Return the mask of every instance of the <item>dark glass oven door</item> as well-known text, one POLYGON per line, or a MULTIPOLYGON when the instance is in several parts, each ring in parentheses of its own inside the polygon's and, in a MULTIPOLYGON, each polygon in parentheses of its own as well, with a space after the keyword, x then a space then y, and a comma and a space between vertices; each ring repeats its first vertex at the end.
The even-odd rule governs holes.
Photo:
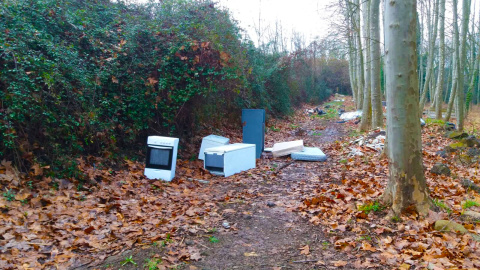
POLYGON ((167 170, 171 170, 173 153, 173 147, 157 146, 149 145, 147 149, 147 158, 146 167, 149 168, 167 170))

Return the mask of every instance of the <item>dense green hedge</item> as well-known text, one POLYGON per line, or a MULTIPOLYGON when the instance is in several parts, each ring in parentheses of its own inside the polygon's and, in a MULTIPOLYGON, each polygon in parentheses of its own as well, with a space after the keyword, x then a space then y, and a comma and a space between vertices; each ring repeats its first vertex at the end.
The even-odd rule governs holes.
MULTIPOLYGON (((226 118, 243 107, 262 107, 278 115, 289 114, 295 105, 307 101, 324 99, 334 89, 321 79, 313 87, 295 66, 302 66, 301 60, 281 54, 267 54, 254 47, 250 41, 242 40, 240 30, 232 20, 228 12, 207 1, 166 0, 156 4, 137 5, 103 0, 88 1, 80 0, 4 0, 0 8, 0 155, 25 170, 34 163, 51 164, 56 171, 65 171, 77 155, 88 154, 114 156, 130 146, 144 142, 147 134, 158 134, 184 136, 196 131, 200 123, 207 123, 222 110, 226 118)), ((308 64, 303 64, 303 69, 309 69, 308 64)))

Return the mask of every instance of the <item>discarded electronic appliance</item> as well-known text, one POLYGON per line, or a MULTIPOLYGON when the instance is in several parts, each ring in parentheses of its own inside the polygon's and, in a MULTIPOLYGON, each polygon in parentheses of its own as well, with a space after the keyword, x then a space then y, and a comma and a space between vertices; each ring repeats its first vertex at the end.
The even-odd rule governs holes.
POLYGON ((210 135, 203 138, 198 158, 201 160, 204 160, 204 153, 205 149, 206 149, 218 146, 227 145, 229 144, 229 138, 227 138, 220 136, 214 135, 210 135))
POLYGON ((175 174, 177 155, 179 139, 177 138, 166 137, 156 136, 149 136, 147 140, 147 150, 146 167, 144 173, 147 178, 152 179, 161 179, 166 181, 170 181, 174 178, 175 174))
POLYGON ((204 168, 213 174, 220 175, 227 177, 240 172, 254 168, 256 165, 256 150, 254 144, 249 144, 237 143, 228 145, 215 147, 206 149, 204 153, 205 157, 204 164, 204 168))
POLYGON ((321 149, 314 147, 304 147, 304 150, 299 152, 295 152, 291 153, 291 155, 292 159, 296 160, 309 161, 326 161, 327 157, 323 152, 321 149))
POLYGON ((255 153, 256 158, 260 158, 264 148, 265 132, 265 109, 243 109, 242 112, 243 137, 243 143, 250 144, 256 144, 256 155, 255 153))
POLYGON ((273 158, 274 157, 279 157, 288 155, 294 152, 299 152, 304 150, 303 140, 295 140, 297 141, 292 141, 279 143, 275 143, 272 149, 273 158))

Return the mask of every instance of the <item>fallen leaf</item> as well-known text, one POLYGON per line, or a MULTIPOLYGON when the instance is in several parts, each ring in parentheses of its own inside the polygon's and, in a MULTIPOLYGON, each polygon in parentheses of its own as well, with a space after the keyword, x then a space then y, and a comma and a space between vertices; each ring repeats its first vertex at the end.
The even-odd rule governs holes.
POLYGON ((311 254, 310 253, 310 249, 308 245, 305 246, 301 248, 298 249, 301 250, 300 254, 307 255, 311 254))
POLYGON ((334 264, 333 265, 337 267, 341 267, 346 265, 349 263, 346 261, 338 260, 340 261, 334 261, 330 262, 334 264))
POLYGON ((19 201, 22 201, 26 199, 31 196, 31 194, 26 192, 22 193, 20 193, 15 195, 15 199, 19 201))
POLYGON ((361 249, 362 247, 362 250, 375 252, 377 251, 376 248, 372 247, 372 245, 364 241, 362 243, 361 249))

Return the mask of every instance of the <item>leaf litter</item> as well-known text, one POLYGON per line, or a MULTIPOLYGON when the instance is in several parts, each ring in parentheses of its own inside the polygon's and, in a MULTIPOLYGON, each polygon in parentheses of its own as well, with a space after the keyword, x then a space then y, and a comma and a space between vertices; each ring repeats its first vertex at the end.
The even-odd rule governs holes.
MULTIPOLYGON (((226 260, 215 256, 233 253, 239 249, 238 264, 252 268, 278 269, 286 266, 300 270, 309 265, 329 268, 384 269, 452 269, 456 267, 475 269, 480 267, 479 243, 468 234, 434 230, 433 225, 438 219, 449 219, 460 223, 471 233, 480 233, 478 222, 463 216, 462 204, 467 200, 478 201, 480 196, 472 190, 466 190, 461 184, 461 179, 468 179, 478 184, 478 160, 467 156, 462 149, 443 158, 436 152, 455 141, 444 137, 440 125, 427 125, 422 132, 425 171, 432 198, 445 204, 424 219, 413 213, 390 220, 385 218, 388 209, 379 208, 368 212, 359 210, 361 206, 377 204, 388 179, 387 159, 379 152, 360 148, 364 156, 349 156, 352 147, 359 148, 349 142, 361 136, 354 121, 336 124, 334 120, 304 114, 306 106, 289 119, 268 121, 267 125, 266 146, 272 146, 274 142, 303 139, 306 145, 320 147, 328 156, 327 163, 291 162, 290 158, 260 159, 255 169, 226 178, 213 176, 202 168, 202 162, 183 159, 178 161, 176 179, 169 183, 147 180, 143 175, 144 164, 126 160, 124 169, 114 170, 108 166, 94 166, 106 162, 102 158, 86 157, 78 160, 79 168, 87 177, 84 183, 74 179, 54 179, 46 174, 49 168, 35 165, 28 175, 20 173, 7 161, 2 161, 0 167, 0 181, 4 196, 0 200, 1 214, 0 225, 0 269, 50 269, 95 268, 107 258, 123 255, 125 251, 147 248, 159 243, 163 246, 162 251, 154 256, 162 259, 163 269, 184 264, 194 268, 208 265, 211 260, 226 260), (258 234, 291 236, 286 243, 274 238, 266 250, 262 250, 258 234), (429 169, 437 163, 446 164, 452 171, 451 176, 432 174, 429 169), (219 243, 208 243, 213 228, 218 228, 219 243), (238 236, 247 231, 250 241, 240 241, 238 236), (259 228, 264 222, 272 222, 272 227, 259 228), (227 229, 220 226, 227 219, 231 227, 227 229), (261 266, 268 256, 274 259, 261 266), (274 207, 267 207, 267 202, 274 202, 274 207), (194 239, 193 244, 184 240, 194 239), (248 227, 254 224, 258 229, 248 227)), ((232 142, 241 142, 241 130, 226 128, 222 135, 230 137, 232 142)), ((182 157, 195 152, 197 143, 202 138, 198 137, 183 150, 182 157)), ((352 107, 351 99, 346 98, 345 107, 352 107)))

